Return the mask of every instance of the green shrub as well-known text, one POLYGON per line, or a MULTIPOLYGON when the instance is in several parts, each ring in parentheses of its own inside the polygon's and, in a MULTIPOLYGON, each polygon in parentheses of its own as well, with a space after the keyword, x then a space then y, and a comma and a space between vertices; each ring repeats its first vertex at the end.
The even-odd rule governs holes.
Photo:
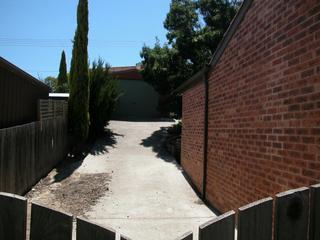
POLYGON ((104 65, 104 61, 100 59, 97 61, 93 62, 92 68, 89 73, 90 77, 90 97, 89 103, 90 125, 90 135, 96 134, 103 131, 109 120, 114 109, 119 96, 117 89, 116 84, 114 80, 111 76, 109 72, 110 67, 108 64, 104 65))

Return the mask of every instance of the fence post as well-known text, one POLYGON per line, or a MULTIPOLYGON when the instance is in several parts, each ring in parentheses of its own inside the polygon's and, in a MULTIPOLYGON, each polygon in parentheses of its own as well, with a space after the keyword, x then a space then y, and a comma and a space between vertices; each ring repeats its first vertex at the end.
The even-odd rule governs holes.
POLYGON ((175 240, 192 240, 193 238, 193 233, 190 231, 184 234, 180 237, 175 240))
POLYGON ((199 227, 199 240, 210 240, 214 239, 223 240, 234 240, 235 232, 235 213, 234 211, 230 211, 218 217, 203 224, 199 227))
POLYGON ((105 228, 92 223, 82 218, 77 217, 76 239, 79 240, 115 240, 116 236, 115 230, 105 228))
POLYGON ((273 200, 270 196, 269 198, 263 199, 247 205, 243 207, 239 208, 238 217, 238 240, 257 240, 255 239, 264 240, 272 240, 272 220, 273 204, 273 200))
POLYGON ((27 200, 23 197, 7 193, 0 192, 0 239, 7 240, 26 240, 26 228, 27 206, 27 200))
POLYGON ((275 240, 307 240, 308 236, 308 229, 309 207, 309 188, 301 188, 299 189, 292 190, 285 192, 276 195, 275 208, 275 217, 274 234, 275 240))
POLYGON ((120 240, 132 240, 132 239, 124 235, 120 234, 120 240))
POLYGON ((56 240, 72 240, 72 230, 73 220, 71 215, 64 213, 33 203, 32 202, 31 211, 31 223, 30 236, 30 240, 41 240, 45 239, 56 240))
POLYGON ((310 232, 309 240, 320 240, 320 184, 315 185, 311 186, 310 203, 310 225, 309 234, 310 232))
POLYGON ((120 236, 120 240, 132 240, 130 238, 125 236, 121 234, 120 236))

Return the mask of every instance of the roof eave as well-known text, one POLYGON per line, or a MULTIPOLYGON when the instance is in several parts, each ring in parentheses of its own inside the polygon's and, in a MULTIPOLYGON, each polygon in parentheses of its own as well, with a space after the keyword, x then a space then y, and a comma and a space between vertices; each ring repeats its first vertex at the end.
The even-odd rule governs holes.
POLYGON ((177 94, 181 94, 186 90, 200 82, 205 80, 205 76, 208 69, 207 67, 203 67, 202 69, 195 74, 185 82, 182 84, 171 93, 175 95, 177 94))
POLYGON ((240 8, 230 24, 222 39, 218 45, 218 46, 216 50, 213 55, 209 64, 210 67, 214 67, 218 62, 223 53, 228 45, 234 34, 235 33, 247 12, 250 7, 253 0, 244 0, 240 8))

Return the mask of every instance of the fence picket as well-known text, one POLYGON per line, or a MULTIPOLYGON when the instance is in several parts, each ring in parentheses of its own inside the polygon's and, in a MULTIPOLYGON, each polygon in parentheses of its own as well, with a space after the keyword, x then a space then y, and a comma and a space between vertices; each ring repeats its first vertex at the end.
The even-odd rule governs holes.
POLYGON ((175 240, 192 240, 193 238, 193 233, 190 231, 184 234, 180 237, 175 240))
POLYGON ((272 240, 272 221, 273 199, 270 197, 265 199, 249 204, 243 207, 239 208, 238 217, 238 240, 255 240, 257 239, 262 240, 272 240))
POLYGON ((26 236, 26 224, 27 206, 27 202, 25 198, 16 195, 5 193, 0 192, 0 239, 7 240, 5 239, 16 240, 25 240, 26 236))
POLYGON ((6 186, 8 190, 8 192, 14 193, 18 193, 16 191, 15 185, 16 187, 16 180, 15 176, 16 170, 15 172, 16 166, 15 168, 16 164, 14 160, 18 157, 15 156, 17 155, 16 146, 17 132, 17 128, 13 128, 11 133, 13 134, 9 134, 8 135, 9 131, 7 131, 8 143, 9 146, 7 152, 8 154, 5 159, 3 159, 6 164, 6 165, 8 168, 6 170, 7 173, 6 186))
POLYGON ((311 186, 310 191, 311 189, 311 193, 310 198, 311 196, 310 203, 311 203, 310 208, 310 227, 309 234, 310 232, 309 240, 320 240, 320 184, 315 185, 311 186))
POLYGON ((275 221, 274 234, 275 240, 307 240, 308 236, 308 229, 309 207, 309 192, 310 192, 308 188, 302 188, 298 189, 292 190, 285 192, 276 195, 275 208, 275 221))
POLYGON ((41 240, 45 239, 56 240, 72 240, 72 227, 73 223, 72 216, 68 214, 64 213, 33 203, 32 202, 31 211, 31 223, 30 236, 30 240, 41 240))
POLYGON ((225 240, 234 240, 235 232, 235 213, 234 211, 230 211, 206 223, 202 224, 199 228, 199 240, 210 240, 214 239, 225 240))
POLYGON ((82 218, 77 217, 76 239, 79 240, 115 240, 116 236, 115 230, 105 228, 92 223, 82 218))
MULTIPOLYGON (((4 151, 0 151, 0 187, 0 191, 5 188, 4 180, 4 176, 5 172, 3 160, 2 162, 1 159, 3 159, 4 155, 4 151)), ((1 132, 0 130, 0 149, 3 149, 5 140, 5 132, 1 132)))

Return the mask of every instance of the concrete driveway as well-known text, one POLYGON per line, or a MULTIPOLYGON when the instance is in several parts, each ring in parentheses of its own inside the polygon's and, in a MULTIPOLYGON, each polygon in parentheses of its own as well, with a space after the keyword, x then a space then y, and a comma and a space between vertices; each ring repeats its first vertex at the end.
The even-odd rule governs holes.
POLYGON ((211 219, 215 216, 199 199, 184 177, 180 168, 172 157, 162 148, 162 143, 165 132, 164 128, 173 124, 172 122, 145 122, 111 121, 109 127, 114 134, 114 143, 105 146, 103 152, 99 143, 96 151, 103 154, 95 154, 95 148, 92 154, 88 155, 80 169, 83 173, 113 172, 109 186, 109 192, 98 200, 97 204, 84 215, 92 221, 115 229, 133 239, 153 240, 158 239, 174 239, 191 230, 196 230, 199 225, 211 219))
POLYGON ((197 196, 184 177, 180 168, 176 163, 173 157, 165 151, 162 144, 166 133, 165 128, 173 124, 173 122, 145 122, 111 121, 109 127, 111 133, 97 141, 88 156, 81 161, 71 162, 67 161, 51 171, 46 178, 42 179, 27 195, 30 200, 60 210, 79 216, 83 216, 95 223, 112 228, 134 240, 173 240, 190 230, 196 231, 199 225, 215 217, 215 216, 197 196))

